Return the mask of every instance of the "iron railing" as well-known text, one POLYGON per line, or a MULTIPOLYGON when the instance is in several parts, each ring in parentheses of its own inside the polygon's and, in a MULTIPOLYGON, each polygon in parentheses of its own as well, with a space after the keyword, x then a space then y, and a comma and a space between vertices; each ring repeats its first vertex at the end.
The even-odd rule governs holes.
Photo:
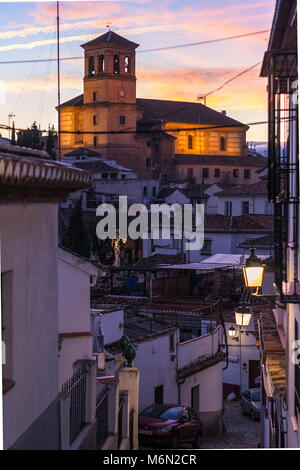
POLYGON ((134 446, 134 410, 131 410, 129 417, 129 449, 132 450, 134 446))
POLYGON ((96 405, 96 416, 97 422, 96 441, 96 445, 97 449, 101 449, 109 434, 108 429, 108 408, 109 392, 105 390, 105 393, 99 394, 97 398, 96 405))
POLYGON ((120 395, 119 402, 118 421, 118 448, 119 450, 122 441, 123 433, 123 414, 124 398, 121 396, 120 395))
POLYGON ((291 50, 276 50, 270 52, 270 60, 268 68, 268 101, 269 105, 268 128, 268 185, 269 199, 274 205, 274 227, 275 247, 274 251, 275 261, 275 282, 280 295, 281 302, 291 302, 298 303, 300 299, 297 294, 298 274, 299 199, 299 159, 298 136, 298 110, 296 90, 298 76, 297 69, 297 51, 291 50), (288 249, 293 249, 293 267, 294 279, 289 281, 294 281, 294 292, 288 295, 284 294, 283 284, 288 280, 288 249))
POLYGON ((62 396, 70 396, 69 428, 69 437, 70 445, 74 442, 84 427, 86 423, 86 402, 87 380, 88 370, 86 364, 81 364, 71 378, 64 383, 62 387, 62 396))

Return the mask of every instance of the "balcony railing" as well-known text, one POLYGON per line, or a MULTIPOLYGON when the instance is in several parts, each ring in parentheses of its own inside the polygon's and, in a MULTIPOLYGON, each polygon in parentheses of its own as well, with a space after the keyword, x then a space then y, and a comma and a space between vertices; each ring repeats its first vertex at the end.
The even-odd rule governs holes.
POLYGON ((61 395, 65 397, 65 396, 70 395, 69 425, 69 442, 71 446, 82 430, 86 423, 86 402, 87 380, 88 370, 86 364, 81 364, 71 378, 66 381, 63 385, 61 395))
POLYGON ((297 52, 292 50, 270 51, 270 60, 268 68, 268 99, 269 105, 268 128, 268 181, 269 199, 274 205, 275 267, 275 282, 280 294, 281 302, 293 302, 298 303, 300 299, 297 294, 298 274, 299 203, 299 160, 298 137, 298 107, 295 103, 295 85, 298 77, 297 68, 297 52), (288 281, 288 266, 289 250, 293 250, 293 264, 292 269, 294 278, 293 280, 295 288, 293 295, 286 296, 283 292, 283 284, 288 281))
POLYGON ((97 427, 96 438, 96 443, 97 449, 101 449, 108 436, 108 409, 109 391, 104 391, 106 392, 101 394, 97 396, 96 411, 97 427))

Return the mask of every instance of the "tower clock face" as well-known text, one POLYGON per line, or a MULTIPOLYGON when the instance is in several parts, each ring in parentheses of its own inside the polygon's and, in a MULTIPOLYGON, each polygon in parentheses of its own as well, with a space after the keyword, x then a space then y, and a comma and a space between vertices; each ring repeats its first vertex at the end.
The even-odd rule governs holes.
POLYGON ((125 91, 126 90, 122 89, 120 91, 120 97, 124 97, 125 95, 125 91))

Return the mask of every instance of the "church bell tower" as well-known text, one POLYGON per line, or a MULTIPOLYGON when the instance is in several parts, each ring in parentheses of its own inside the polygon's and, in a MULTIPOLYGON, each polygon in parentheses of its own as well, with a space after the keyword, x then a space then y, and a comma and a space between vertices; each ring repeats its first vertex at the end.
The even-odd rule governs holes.
POLYGON ((99 103, 126 103, 135 104, 136 100, 135 52, 138 45, 117 34, 112 31, 109 31, 93 40, 82 45, 84 52, 85 73, 84 76, 84 104, 99 103))

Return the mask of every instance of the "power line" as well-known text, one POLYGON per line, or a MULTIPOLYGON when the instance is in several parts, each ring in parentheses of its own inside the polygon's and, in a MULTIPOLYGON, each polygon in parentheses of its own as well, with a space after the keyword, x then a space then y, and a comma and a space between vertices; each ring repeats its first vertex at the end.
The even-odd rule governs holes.
MULTIPOLYGON (((100 135, 123 134, 143 134, 147 133, 149 134, 166 133, 188 131, 204 131, 208 130, 217 129, 231 128, 242 127, 235 124, 230 124, 224 125, 216 125, 203 127, 185 128, 170 128, 166 129, 146 130, 141 129, 131 130, 109 131, 75 131, 61 130, 59 134, 80 135, 88 134, 95 135, 100 135)), ((249 126, 269 124, 269 121, 257 121, 259 122, 254 122, 243 124, 243 126, 249 126)), ((281 118, 279 122, 289 122, 294 121, 298 118, 294 117, 287 117, 285 118, 281 118)), ((12 130, 12 127, 5 124, 0 124, 0 129, 7 130, 12 130)), ((15 131, 26 131, 29 129, 19 128, 15 128, 15 131)), ((38 130, 42 133, 47 133, 49 130, 38 130)), ((276 118, 274 122, 279 121, 276 118)))
POLYGON ((262 63, 261 61, 253 65, 241 72, 224 82, 222 85, 215 89, 209 92, 204 94, 203 96, 206 97, 224 88, 225 86, 241 76, 253 69, 262 63))
MULTIPOLYGON (((220 42, 236 39, 248 37, 252 36, 266 33, 271 30, 261 30, 256 32, 226 37, 204 41, 197 42, 178 45, 168 46, 158 48, 146 49, 138 51, 136 52, 139 53, 156 52, 174 49, 181 48, 210 44, 220 42)), ((4 61, 0 61, 0 65, 16 64, 25 63, 55 61, 58 59, 54 58, 47 58, 45 59, 32 59, 26 60, 4 61)), ((76 56, 72 57, 64 57, 60 58, 60 61, 77 60, 81 60, 85 57, 81 56, 76 56)))

